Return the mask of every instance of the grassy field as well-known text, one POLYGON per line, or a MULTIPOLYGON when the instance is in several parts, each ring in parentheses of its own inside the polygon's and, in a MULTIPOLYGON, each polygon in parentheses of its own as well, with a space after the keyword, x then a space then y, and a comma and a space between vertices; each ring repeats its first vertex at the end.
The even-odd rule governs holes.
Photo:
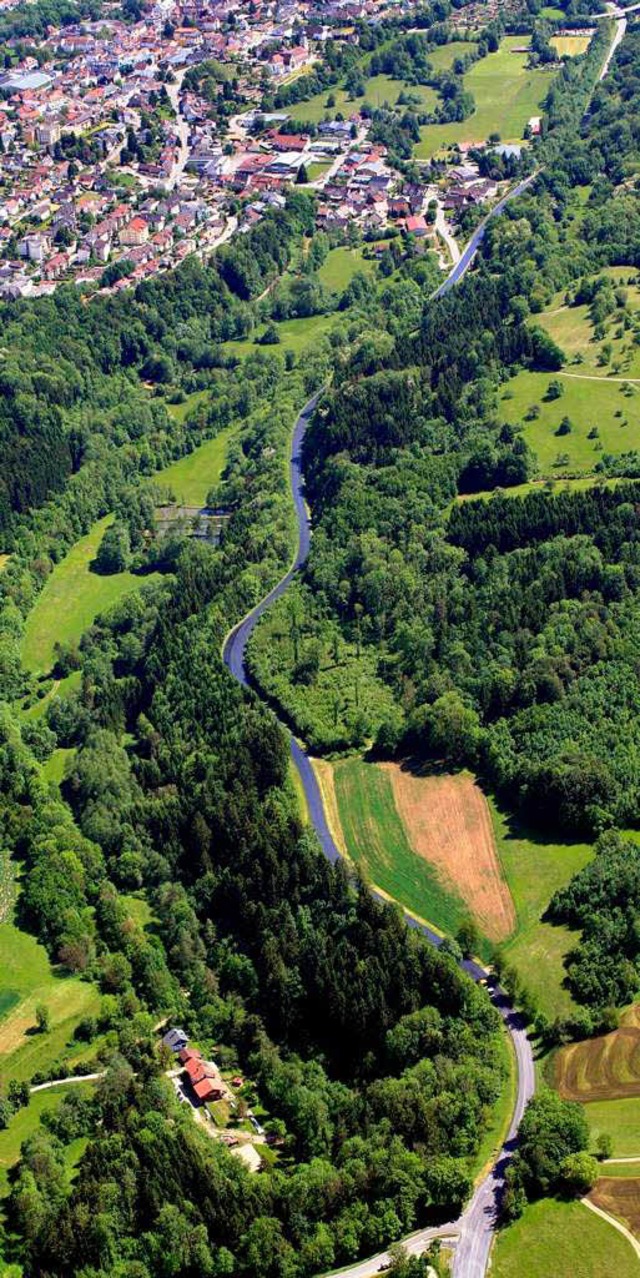
POLYGON ((434 869, 423 859, 415 855, 396 807, 389 773, 382 768, 354 758, 336 763, 333 768, 335 789, 340 821, 348 856, 363 870, 370 881, 421 918, 431 921, 445 931, 455 932, 466 912, 462 901, 445 888, 434 869))
POLYGON ((636 1097, 625 1099, 588 1102, 584 1106, 584 1111, 589 1123, 594 1147, 599 1135, 605 1131, 611 1136, 613 1143, 613 1157, 623 1158, 640 1156, 640 1103, 636 1097))
POLYGON ((574 1006, 570 994, 562 986, 564 956, 576 941, 576 935, 567 928, 541 922, 541 918, 555 890, 566 884, 574 874, 590 860, 592 852, 588 844, 552 843, 535 837, 531 831, 517 828, 492 800, 491 806, 500 859, 516 907, 517 931, 505 947, 506 958, 516 969, 544 1012, 551 1017, 568 1013, 574 1006))
POLYGON ((524 37, 507 37, 501 43, 499 50, 476 63, 464 77, 465 87, 474 95, 476 110, 466 121, 422 126, 421 139, 414 150, 417 159, 427 160, 444 147, 461 142, 483 142, 495 131, 506 142, 516 142, 522 138, 525 125, 533 115, 539 114, 541 104, 552 82, 552 74, 539 69, 527 69, 527 54, 512 53, 513 48, 522 46, 524 37))
MULTIPOLYGON (((402 81, 382 74, 365 79, 365 96, 352 99, 343 87, 333 87, 313 96, 306 101, 294 104, 290 109, 290 114, 296 121, 317 123, 325 118, 335 119, 338 114, 348 117, 359 112, 364 102, 372 106, 381 106, 385 101, 394 107, 402 91, 416 95, 427 110, 432 111, 438 99, 436 92, 428 86, 408 86, 402 81), (334 105, 329 107, 326 102, 333 95, 334 105)), ((454 41, 429 53, 429 59, 436 71, 448 69, 457 58, 475 46, 469 41, 454 41)))
MULTIPOLYGON (((75 642, 99 615, 131 590, 160 579, 159 574, 137 575, 127 571, 104 577, 90 570, 104 532, 113 516, 106 516, 95 524, 71 549, 65 557, 53 570, 26 621, 22 649, 23 665, 32 672, 46 672, 51 668, 55 642, 75 642)), ((153 475, 153 481, 170 484, 180 502, 194 505, 204 503, 209 488, 217 481, 223 468, 231 429, 202 444, 193 452, 153 475)), ((193 407, 193 396, 190 403, 173 406, 174 415, 193 407)))
POLYGON ((532 318, 531 322, 544 328, 560 346, 567 358, 566 369, 571 371, 570 365, 578 358, 582 361, 572 370, 579 373, 589 373, 605 379, 612 376, 640 378, 640 348, 631 329, 624 330, 624 321, 630 316, 633 323, 640 308, 640 290, 634 282, 638 273, 631 268, 614 267, 600 272, 626 293, 626 308, 619 307, 602 321, 604 337, 596 337, 595 326, 590 317, 588 304, 567 305, 563 293, 556 295, 547 309, 532 318))
POLYGON ((331 162, 327 160, 319 160, 311 163, 306 166, 307 175, 307 179, 309 183, 315 182, 323 176, 331 166, 331 162))
POLYGON ((54 644, 77 641, 99 613, 107 609, 128 592, 157 577, 144 577, 125 572, 107 576, 101 576, 91 571, 91 564, 95 557, 105 529, 112 520, 112 516, 107 516, 94 524, 90 531, 73 546, 63 560, 55 566, 26 621, 21 653, 24 666, 31 672, 48 672, 52 665, 54 644))
POLYGON ((27 1081, 35 1072, 43 1069, 62 1056, 74 1059, 79 1053, 75 1047, 65 1051, 76 1024, 84 1017, 95 1013, 99 1004, 99 994, 96 987, 75 977, 62 975, 51 966, 45 949, 35 939, 9 922, 0 923, 0 967, 3 997, 0 1007, 0 1086, 4 1086, 11 1077, 27 1081), (44 1003, 51 1013, 51 1030, 48 1034, 33 1033, 36 1021, 35 1008, 38 1003, 44 1003))
POLYGON ((492 1278, 606 1278, 615 1274, 617 1278, 637 1278, 638 1262, 631 1245, 615 1230, 580 1203, 546 1199, 526 1207, 523 1217, 498 1235, 494 1249, 491 1271, 492 1278))
POLYGON ((266 352, 285 352, 290 350, 298 356, 312 343, 317 341, 335 326, 339 325, 342 317, 332 313, 328 315, 313 316, 308 318, 283 321, 276 325, 280 338, 280 345, 262 347, 256 340, 263 334, 266 328, 264 324, 257 327, 252 337, 248 339, 223 343, 221 348, 226 354, 241 357, 261 351, 266 352))
MULTIPOLYGON (((18 1161, 22 1143, 38 1129, 42 1116, 55 1110, 65 1096, 70 1093, 86 1095, 90 1092, 91 1084, 72 1084, 68 1086, 62 1086, 33 1095, 28 1106, 21 1109, 13 1116, 8 1127, 0 1132, 0 1199, 8 1194, 10 1187, 8 1177, 9 1170, 18 1161)), ((81 1140, 72 1142, 66 1149, 65 1153, 69 1156, 67 1165, 70 1171, 73 1164, 78 1160, 86 1142, 81 1140)))
POLYGON ((565 1099, 585 1101, 603 1101, 640 1097, 640 1004, 636 1004, 624 1012, 620 1020, 619 1028, 607 1034, 563 1047, 555 1056, 555 1087, 565 1099))
POLYGON ((224 468, 228 447, 233 431, 232 426, 201 445, 191 453, 183 457, 152 476, 154 482, 170 485, 179 504, 186 505, 204 505, 209 490, 218 480, 224 468))
POLYGON ((615 382, 602 378, 592 378, 561 372, 555 375, 564 389, 560 397, 552 401, 544 400, 552 377, 549 373, 523 371, 507 384, 499 403, 499 416, 507 422, 522 424, 524 437, 537 456, 541 474, 558 477, 583 473, 592 470, 603 452, 620 454, 640 447, 640 388, 632 388, 632 394, 626 393, 624 382, 615 382), (558 436, 556 432, 565 415, 569 418, 571 429, 569 434, 558 436), (538 405, 539 415, 536 420, 525 420, 533 405, 538 405), (595 426, 599 437, 590 439, 589 434, 595 426))
POLYGON ((375 270, 375 262, 363 258, 363 248, 356 248, 339 247, 331 250, 318 272, 319 276, 323 284, 332 291, 337 293, 343 291, 357 273, 372 274, 375 270))
MULTIPOLYGON (((326 804, 337 841, 351 859, 363 869, 369 880, 412 912, 446 932, 455 932, 465 912, 476 913, 473 895, 463 900, 468 883, 461 851, 464 832, 461 827, 453 841, 458 849, 451 878, 444 873, 438 857, 425 860, 423 842, 436 809, 424 790, 429 812, 422 806, 421 829, 409 818, 407 804, 395 794, 391 768, 354 758, 330 764, 323 762, 319 770, 326 804), (457 873, 458 861, 462 878, 456 886, 452 875, 457 873)), ((489 808, 499 863, 515 909, 516 923, 512 936, 503 944, 505 954, 548 1017, 567 1014, 576 1008, 569 992, 563 987, 565 954, 575 945, 576 935, 570 929, 541 922, 553 894, 592 858, 589 844, 555 843, 536 838, 532 831, 519 828, 489 798, 489 808)), ((456 810, 455 796, 451 796, 450 813, 453 820, 456 810)))
POLYGON ((55 749, 49 759, 43 764, 42 771, 46 779, 60 785, 64 778, 68 764, 75 754, 75 747, 60 747, 55 749))
POLYGON ((610 488, 617 486, 621 481, 616 478, 604 478, 599 475, 593 475, 570 479, 546 479, 528 482, 508 488, 477 493, 460 495, 453 504, 476 500, 490 500, 498 490, 505 497, 522 497, 533 491, 547 491, 556 495, 561 492, 573 492, 584 491, 596 486, 610 488))

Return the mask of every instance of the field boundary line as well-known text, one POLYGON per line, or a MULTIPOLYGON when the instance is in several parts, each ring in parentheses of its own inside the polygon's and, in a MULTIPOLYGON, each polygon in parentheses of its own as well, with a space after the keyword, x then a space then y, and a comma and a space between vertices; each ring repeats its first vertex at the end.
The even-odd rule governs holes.
POLYGON ((600 1217, 625 1237, 630 1243, 638 1257, 640 1258, 640 1243, 622 1222, 613 1217, 590 1201, 586 1196, 580 1200, 583 1205, 600 1217))
POLYGON ((638 1162, 640 1164, 640 1154, 632 1156, 614 1157, 602 1160, 602 1165, 605 1166, 608 1164, 622 1164, 624 1163, 629 1164, 638 1162))
MULTIPOLYGON (((355 870, 359 868, 357 864, 349 854, 344 834, 342 827, 336 828, 330 803, 326 803, 325 798, 327 791, 326 784, 323 780, 321 773, 315 766, 316 762, 327 762, 331 765, 330 761, 318 760, 309 755, 310 761, 319 786, 329 830, 334 841, 346 863, 355 870)), ((426 927, 432 932, 444 939, 448 934, 430 920, 409 908, 375 882, 367 878, 367 882, 373 893, 381 899, 399 907, 405 916, 426 927)))
POLYGON ((601 376, 594 374, 580 374, 567 371, 560 369, 557 374, 558 376, 565 377, 575 380, 583 380, 605 384, 611 383, 616 384, 640 384, 640 378, 636 377, 625 377, 605 375, 601 376))

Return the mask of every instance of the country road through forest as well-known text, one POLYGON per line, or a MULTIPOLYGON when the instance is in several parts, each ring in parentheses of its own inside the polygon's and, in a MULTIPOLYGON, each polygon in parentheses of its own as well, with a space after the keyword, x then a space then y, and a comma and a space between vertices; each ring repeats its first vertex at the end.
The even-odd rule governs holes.
MULTIPOLYGON (((490 997, 503 1019, 514 1049, 517 1068, 516 1100, 507 1138, 496 1161, 480 1183, 459 1220, 446 1227, 446 1232, 457 1237, 453 1266, 453 1278, 485 1278, 506 1169, 513 1150, 520 1118, 535 1086, 533 1056, 523 1020, 511 1005, 504 991, 495 986, 489 989, 490 997)), ((245 687, 250 686, 246 663, 246 648, 251 635, 261 617, 285 591, 308 557, 311 537, 310 519, 305 500, 301 453, 305 433, 321 392, 317 392, 305 405, 295 423, 290 454, 290 482, 298 528, 297 552, 289 570, 276 585, 227 636, 223 648, 223 660, 232 675, 245 687)), ((295 738, 290 737, 291 754, 301 780, 310 818, 325 856, 332 862, 339 860, 340 855, 330 831, 317 778, 308 755, 295 738)), ((533 178, 529 176, 498 203, 475 233, 460 259, 434 297, 440 297, 462 279, 474 257, 490 218, 501 213, 507 202, 521 193, 533 178)), ((369 1278, 389 1260, 386 1252, 341 1271, 345 1278, 369 1278)), ((412 1235, 409 1245, 412 1252, 418 1255, 441 1230, 425 1229, 412 1235)), ((443 937, 406 915, 408 926, 416 927, 437 947, 443 937)), ((474 980, 486 979, 487 971, 472 961, 465 961, 464 967, 474 980)))

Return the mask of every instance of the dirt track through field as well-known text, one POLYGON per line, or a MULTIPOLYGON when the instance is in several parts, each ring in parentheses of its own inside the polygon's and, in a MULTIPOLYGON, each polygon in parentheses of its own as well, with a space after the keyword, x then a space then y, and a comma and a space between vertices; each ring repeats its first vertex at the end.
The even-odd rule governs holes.
POLYGON ((640 1005, 635 1005, 624 1014, 619 1028, 611 1033, 564 1047, 556 1056, 556 1085, 561 1096, 567 1100, 589 1101, 640 1097, 640 1005))
POLYGON ((450 885, 464 902, 486 936, 495 941, 506 939, 516 927, 515 907, 501 869, 489 809, 484 795, 470 774, 422 776, 396 764, 386 764, 391 777, 396 806, 414 851, 434 867, 444 882, 450 885))
POLYGON ((637 1239, 640 1239, 640 1179, 636 1178, 617 1179, 604 1177, 598 1180, 594 1188, 588 1196, 589 1200, 602 1210, 621 1221, 637 1239))

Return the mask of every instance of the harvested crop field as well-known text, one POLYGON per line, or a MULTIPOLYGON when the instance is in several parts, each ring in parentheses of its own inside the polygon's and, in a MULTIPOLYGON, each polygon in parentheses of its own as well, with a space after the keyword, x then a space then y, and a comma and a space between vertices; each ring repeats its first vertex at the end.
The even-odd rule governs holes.
POLYGON ((617 1219, 637 1238, 640 1239, 640 1178, 621 1178, 601 1177, 588 1197, 593 1204, 617 1219))
POLYGON ((621 1099, 640 1096, 640 1004, 636 1004, 623 1015, 619 1028, 611 1033, 564 1047, 555 1058, 555 1079, 557 1090, 564 1099, 582 1101, 621 1099))
POLYGON ((487 800, 471 775, 466 773, 439 776, 419 774, 397 764, 386 764, 385 768, 390 776, 395 803, 414 852, 436 870, 438 875, 464 902, 486 936, 493 941, 505 940, 516 928, 516 914, 511 894, 503 876, 487 800))

